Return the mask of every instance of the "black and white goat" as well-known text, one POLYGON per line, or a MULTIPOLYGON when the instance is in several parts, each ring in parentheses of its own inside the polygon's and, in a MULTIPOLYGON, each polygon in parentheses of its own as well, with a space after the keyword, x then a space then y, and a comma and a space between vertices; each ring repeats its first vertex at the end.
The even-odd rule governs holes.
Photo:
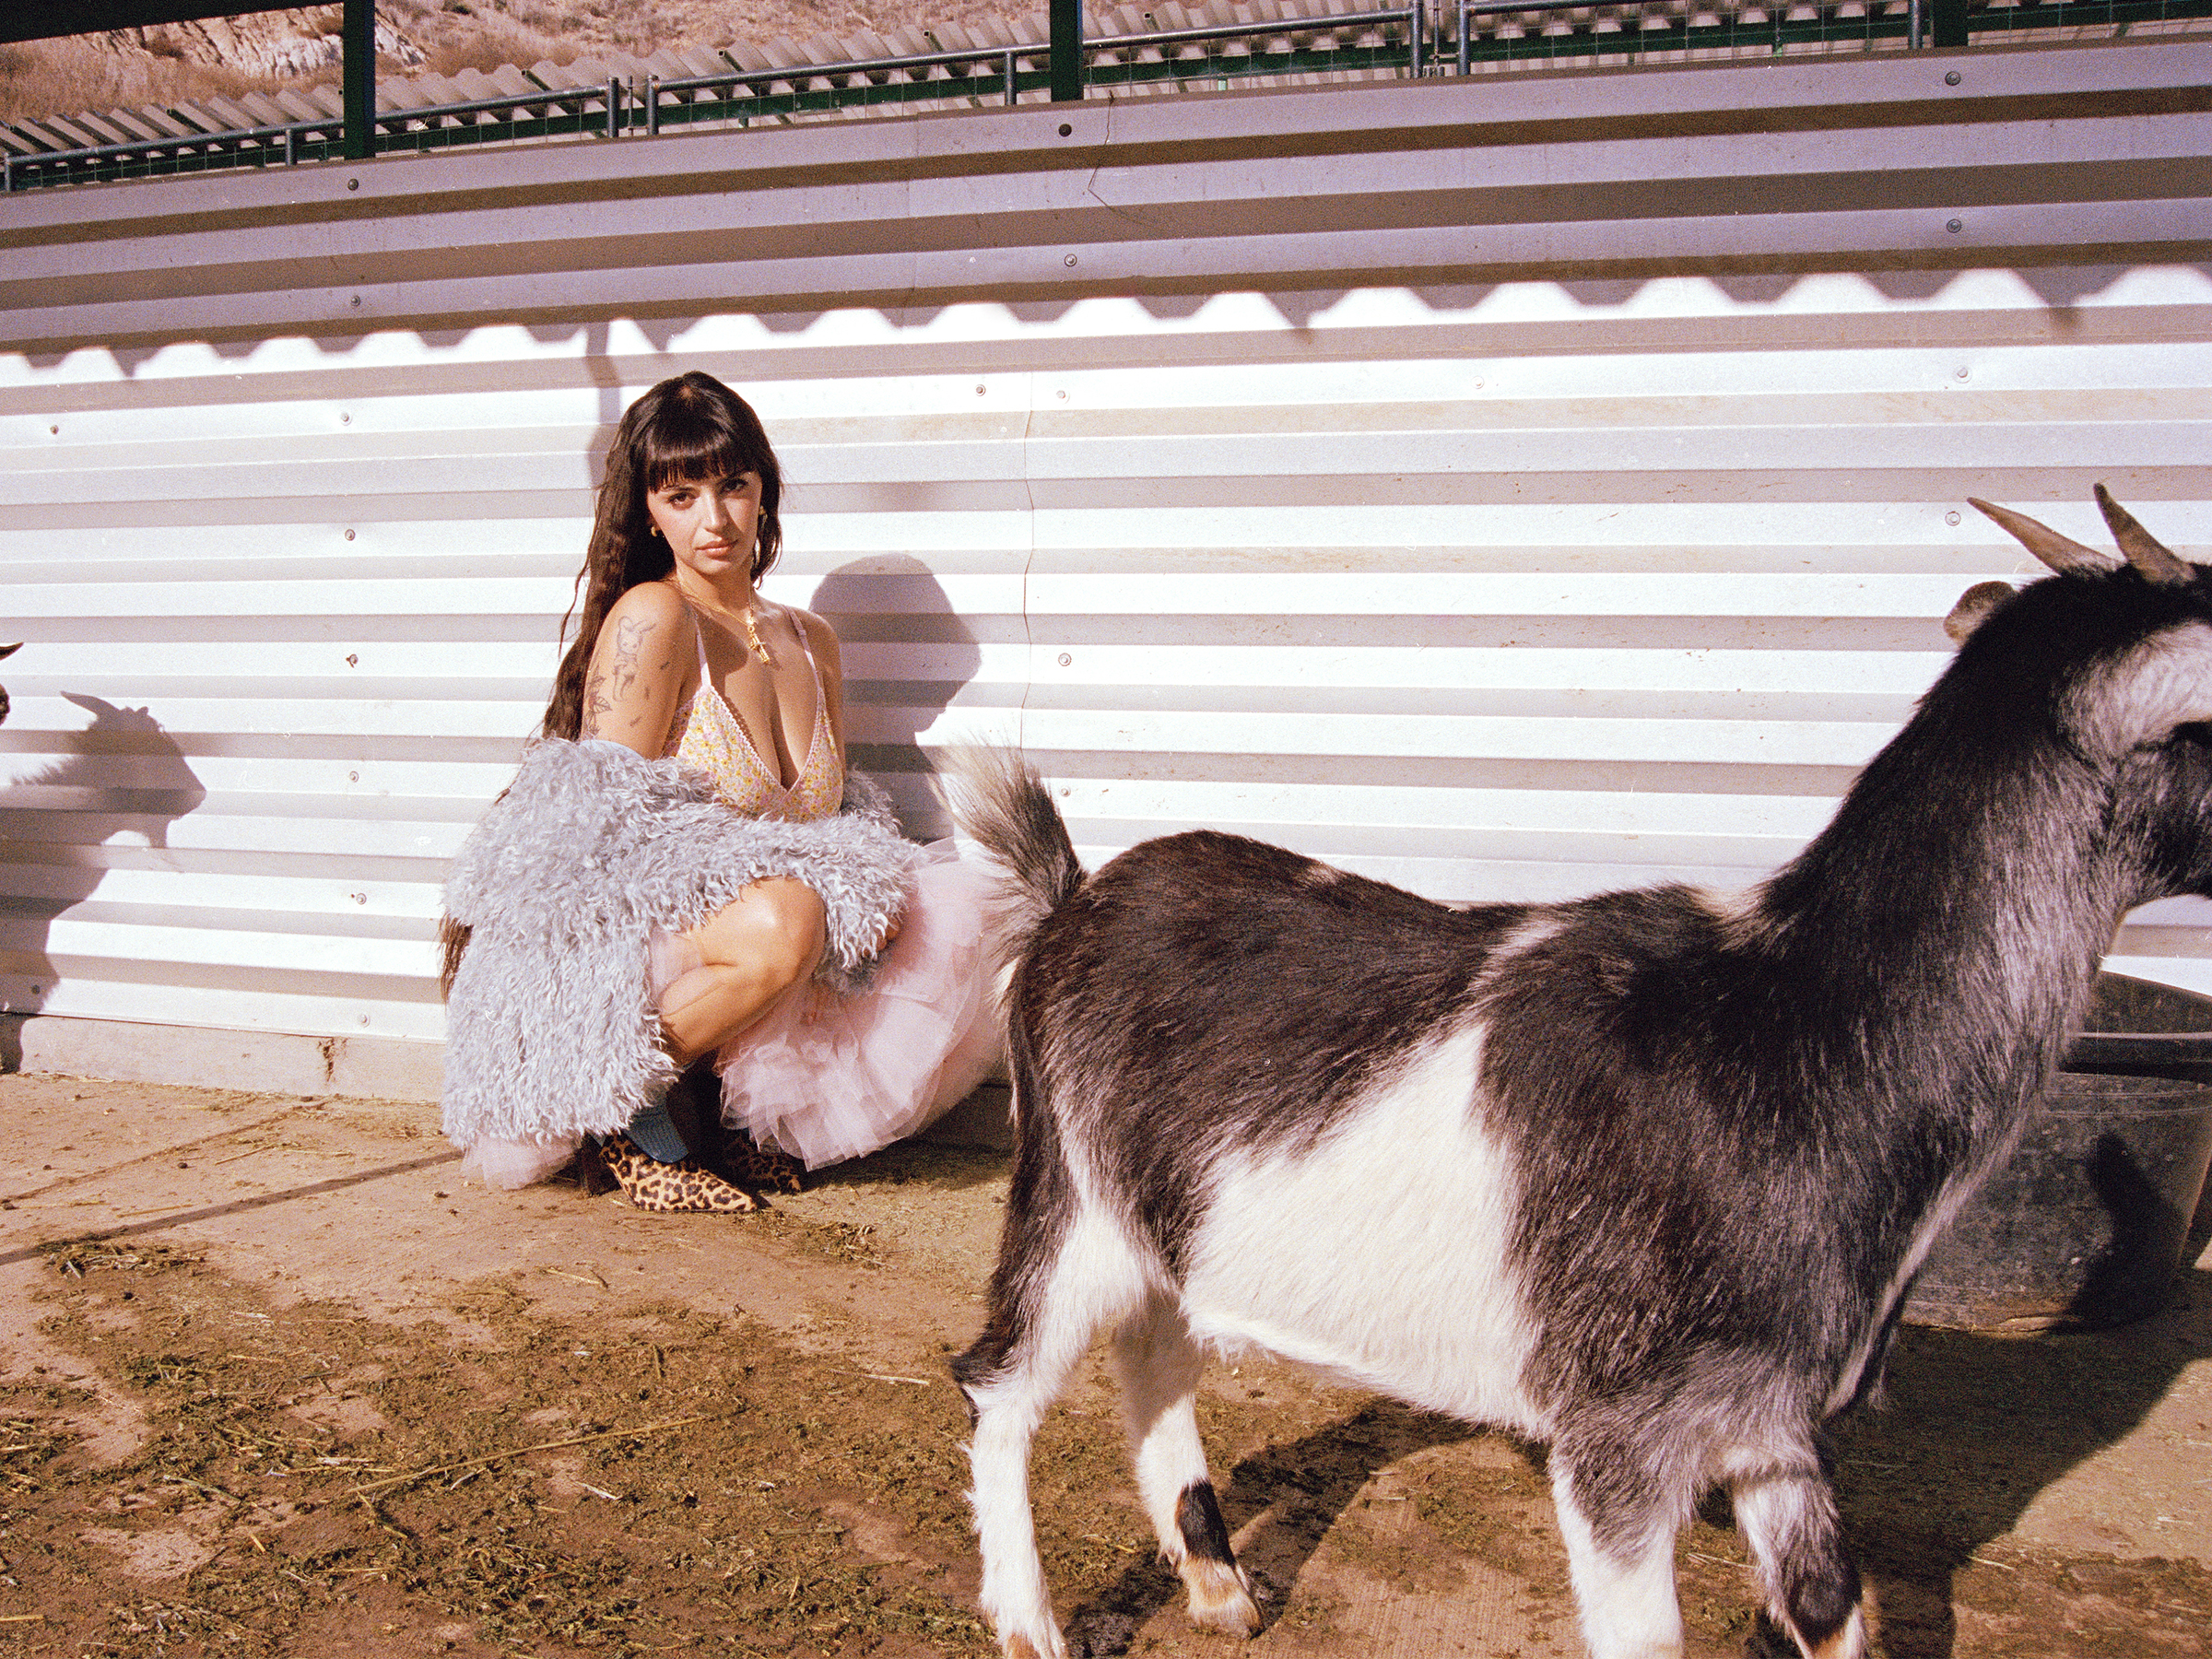
POLYGON ((1018 1146, 985 1332, 953 1367, 976 1418, 971 1451, 985 1610, 1009 1656, 1063 1654, 1031 1528, 1027 1466, 1033 1431, 1097 1330, 1109 1326, 1141 1498, 1199 1623, 1242 1635, 1260 1624, 1212 1489, 1193 1410, 1203 1350, 1262 1347, 1414 1405, 1548 1441, 1553 1490, 1589 1648, 1602 1659, 1653 1659, 1681 1652, 1673 1542, 1706 1487, 1728 1488, 1774 1616, 1807 1655, 1849 1659, 1864 1651, 1860 1586, 1823 1468, 1820 1425, 1877 1381, 1902 1295, 1936 1234, 2016 1136, 2055 1065, 2123 912, 2159 896, 2212 891, 2212 735, 2192 724, 2212 720, 2212 575, 2159 546, 2099 488, 2124 563, 1999 508, 1983 508, 2059 574, 2025 588, 1976 587, 1946 624, 1962 648, 1903 730, 1865 769, 1828 829, 1771 880, 1735 897, 1669 886, 1558 904, 1451 909, 1265 844, 1204 830, 1144 842, 1085 879, 1052 798, 1012 758, 971 757, 956 792, 966 828, 1007 866, 1023 909, 1008 1009, 1018 1146))

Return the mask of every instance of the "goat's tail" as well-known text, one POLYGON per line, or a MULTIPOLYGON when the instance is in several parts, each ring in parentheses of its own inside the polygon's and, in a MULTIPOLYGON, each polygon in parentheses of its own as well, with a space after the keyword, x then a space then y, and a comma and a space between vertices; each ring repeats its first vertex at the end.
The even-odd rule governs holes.
POLYGON ((955 819, 1006 876, 1006 904, 999 919, 1001 959, 1017 959, 1043 919, 1076 893, 1085 877, 1060 813, 1043 783, 1013 748, 962 745, 949 749, 939 771, 940 786, 955 819))

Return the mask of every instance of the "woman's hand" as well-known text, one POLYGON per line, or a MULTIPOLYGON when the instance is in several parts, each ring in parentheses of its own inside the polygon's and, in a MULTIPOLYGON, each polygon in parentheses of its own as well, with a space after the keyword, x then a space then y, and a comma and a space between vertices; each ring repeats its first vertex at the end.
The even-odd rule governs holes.
POLYGON ((691 625, 680 597, 663 582, 647 582, 627 591, 611 608, 596 642, 584 686, 580 736, 618 741, 647 759, 658 759, 665 749, 689 657, 687 630, 691 625))

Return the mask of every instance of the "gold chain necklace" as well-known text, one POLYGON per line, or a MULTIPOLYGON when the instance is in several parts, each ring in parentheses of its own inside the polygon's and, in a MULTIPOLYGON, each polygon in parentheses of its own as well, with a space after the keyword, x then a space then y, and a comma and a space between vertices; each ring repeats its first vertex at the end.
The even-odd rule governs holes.
POLYGON ((729 630, 734 623, 741 627, 746 641, 752 654, 764 665, 773 665, 773 659, 768 646, 761 637, 757 618, 757 606, 735 614, 697 606, 729 630))
POLYGON ((747 644, 759 662, 765 665, 772 665, 771 656, 759 633, 754 609, 749 607, 741 617, 747 644))

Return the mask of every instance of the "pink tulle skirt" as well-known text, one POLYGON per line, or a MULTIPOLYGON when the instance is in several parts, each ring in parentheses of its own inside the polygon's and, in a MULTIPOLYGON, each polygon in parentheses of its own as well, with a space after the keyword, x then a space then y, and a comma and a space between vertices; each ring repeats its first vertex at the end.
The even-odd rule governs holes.
POLYGON ((919 870, 900 932, 879 959, 869 982, 856 993, 841 993, 809 978, 793 987, 715 1057, 722 1081, 724 1122, 815 1167, 863 1155, 929 1125, 999 1068, 1001 1053, 988 940, 992 880, 973 865, 959 863, 948 843, 936 843, 919 870))

